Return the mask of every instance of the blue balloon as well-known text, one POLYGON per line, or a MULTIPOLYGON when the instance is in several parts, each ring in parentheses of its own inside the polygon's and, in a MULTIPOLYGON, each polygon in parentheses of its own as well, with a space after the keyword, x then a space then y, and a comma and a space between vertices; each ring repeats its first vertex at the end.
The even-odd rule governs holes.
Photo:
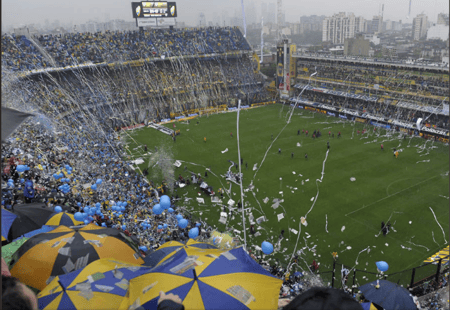
POLYGON ((124 208, 125 207, 127 206, 127 202, 123 202, 122 204, 124 208))
POLYGON ((122 225, 122 230, 126 230, 126 225, 122 225))
POLYGON ((92 191, 93 190, 97 190, 97 186, 98 185, 94 184, 92 185, 91 186, 92 191))
POLYGON ((82 213, 84 219, 85 219, 89 216, 88 215, 87 213, 82 213))
POLYGON ((163 227, 164 229, 168 227, 169 226, 165 223, 164 222, 163 227))
POLYGON ((273 251, 273 245, 270 243, 266 241, 265 241, 261 243, 261 248, 263 252, 263 253, 267 255, 272 253, 273 251))
POLYGON ((158 225, 158 229, 163 229, 163 226, 162 225, 158 225))
POLYGON ((55 179, 59 179, 60 178, 58 174, 54 173, 56 174, 53 174, 53 176, 55 179))
POLYGON ((183 229, 187 227, 188 225, 188 220, 184 219, 182 219, 178 222, 178 226, 183 229))
POLYGON ((200 227, 201 225, 201 223, 196 223, 196 227, 200 227))
POLYGON ((102 183, 102 179, 97 179, 96 184, 100 185, 102 183))
POLYGON ((178 221, 184 218, 183 217, 181 214, 180 215, 179 213, 176 217, 176 218, 178 221))
POLYGON ((86 225, 90 223, 89 222, 86 218, 84 221, 84 225, 85 223, 86 225))
POLYGON ((377 267, 380 271, 384 272, 388 270, 389 266, 385 261, 380 261, 376 262, 377 267))
POLYGON ((106 227, 106 223, 103 222, 101 225, 102 227, 106 227))
POLYGON ((16 170, 16 171, 21 172, 23 172, 27 170, 26 168, 27 168, 26 166, 22 165, 17 165, 16 170))
POLYGON ((20 183, 24 183, 26 181, 24 179, 20 179, 20 183))
POLYGON ((190 229, 189 234, 189 238, 193 239, 197 237, 198 237, 199 233, 199 231, 198 227, 193 227, 195 228, 190 229))
POLYGON ((154 206, 152 210, 154 214, 158 215, 163 213, 164 210, 161 208, 159 204, 158 204, 154 206))
POLYGON ((122 210, 122 212, 126 210, 124 206, 122 206, 120 210, 121 212, 122 210))
POLYGON ((168 212, 171 213, 175 212, 174 211, 174 209, 172 208, 168 208, 168 212))
POLYGON ((170 203, 170 199, 167 195, 163 195, 160 200, 160 204, 163 209, 167 209, 170 207, 171 201, 170 203))
POLYGON ((78 221, 83 221, 84 218, 82 213, 80 212, 76 212, 74 215, 75 220, 78 221))
POLYGON ((55 212, 58 213, 62 212, 62 208, 60 206, 56 206, 54 209, 55 212))
POLYGON ((148 252, 146 251, 148 250, 146 246, 143 246, 139 247, 140 250, 144 252, 148 252))
POLYGON ((98 202, 95 204, 96 208, 100 208, 101 206, 102 205, 98 202))
POLYGON ((81 202, 77 202, 77 206, 81 207, 79 206, 81 206, 81 202))

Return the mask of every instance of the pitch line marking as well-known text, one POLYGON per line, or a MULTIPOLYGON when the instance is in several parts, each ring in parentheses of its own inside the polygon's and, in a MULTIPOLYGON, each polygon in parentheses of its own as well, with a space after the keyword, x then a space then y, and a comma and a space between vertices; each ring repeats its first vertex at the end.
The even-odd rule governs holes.
POLYGON ((353 211, 346 214, 344 215, 347 216, 361 210, 377 203, 405 191, 418 185, 426 182, 439 176, 435 176, 420 182, 407 188, 406 188, 391 195, 389 195, 374 202, 366 206, 364 206, 358 209, 353 211))

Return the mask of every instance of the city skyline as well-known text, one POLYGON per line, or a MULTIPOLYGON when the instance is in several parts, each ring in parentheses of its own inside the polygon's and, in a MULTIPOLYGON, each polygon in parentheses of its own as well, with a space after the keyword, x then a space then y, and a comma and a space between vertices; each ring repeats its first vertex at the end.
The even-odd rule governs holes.
MULTIPOLYGON (((8 0, 2 2, 2 27, 17 27, 32 24, 38 24, 43 25, 46 19, 51 24, 57 19, 62 24, 81 24, 91 21, 103 22, 118 19, 130 22, 134 21, 131 11, 131 2, 98 0, 94 2, 85 0, 80 0, 76 2, 67 3, 44 0, 37 2, 27 0, 19 2, 8 0)), ((449 13, 449 2, 444 0, 418 1, 412 1, 411 16, 408 16, 409 0, 398 0, 390 2, 377 0, 353 0, 336 2, 329 0, 316 0, 313 5, 303 6, 294 0, 283 0, 283 9, 287 22, 299 22, 300 16, 319 15, 331 16, 341 12, 352 13, 370 20, 380 13, 381 6, 384 2, 384 20, 400 20, 404 23, 412 23, 414 18, 423 12, 433 24, 437 21, 438 13, 449 13)), ((230 0, 226 2, 215 0, 199 0, 193 1, 177 0, 178 14, 177 22, 183 22, 189 25, 194 26, 198 24, 199 14, 204 13, 207 22, 223 25, 225 18, 227 24, 238 18, 242 18, 241 4, 239 0, 230 0)), ((244 1, 247 23, 260 23, 262 3, 276 9, 276 1, 269 1, 254 0, 250 1, 244 1)))

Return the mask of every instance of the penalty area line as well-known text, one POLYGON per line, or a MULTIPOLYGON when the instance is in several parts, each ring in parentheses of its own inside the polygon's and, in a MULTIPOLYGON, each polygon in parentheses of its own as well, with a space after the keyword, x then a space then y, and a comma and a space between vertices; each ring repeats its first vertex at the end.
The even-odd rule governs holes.
POLYGON ((346 214, 344 215, 347 216, 361 210, 373 205, 386 199, 396 195, 409 189, 421 184, 438 177, 440 175, 438 175, 425 180, 418 183, 409 187, 399 191, 391 195, 389 195, 378 200, 366 206, 364 206, 358 209, 353 211, 346 214))

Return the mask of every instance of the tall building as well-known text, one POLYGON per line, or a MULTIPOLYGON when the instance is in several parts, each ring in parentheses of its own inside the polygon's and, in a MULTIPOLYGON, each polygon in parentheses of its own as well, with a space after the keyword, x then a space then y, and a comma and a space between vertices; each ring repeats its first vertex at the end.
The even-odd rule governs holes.
POLYGON ((425 37, 427 33, 427 21, 428 23, 427 16, 424 14, 419 14, 413 19, 413 23, 412 28, 413 39, 417 41, 425 37))
POLYGON ((363 33, 367 32, 367 27, 365 21, 366 20, 362 17, 356 17, 355 20, 355 33, 363 33))
POLYGON ((380 33, 382 32, 383 22, 383 17, 378 15, 379 16, 374 16, 372 20, 372 29, 373 33, 380 33))
POLYGON ((439 15, 438 13, 438 17, 437 24, 449 25, 449 15, 444 13, 440 13, 439 15))
POLYGON ((340 12, 339 14, 335 14, 331 17, 328 17, 323 20, 322 37, 322 42, 330 42, 334 44, 344 44, 345 40, 346 39, 355 37, 355 16, 353 13, 349 13, 347 17, 345 12, 340 12))

